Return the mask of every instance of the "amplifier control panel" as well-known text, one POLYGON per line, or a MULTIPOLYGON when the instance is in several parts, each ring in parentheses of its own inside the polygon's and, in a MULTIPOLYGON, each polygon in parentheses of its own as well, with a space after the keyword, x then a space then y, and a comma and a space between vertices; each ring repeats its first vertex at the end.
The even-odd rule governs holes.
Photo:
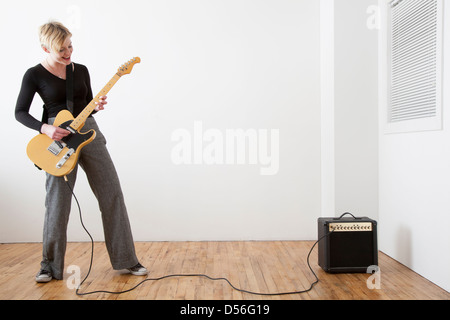
POLYGON ((372 231, 372 223, 370 222, 338 222, 334 223, 329 223, 329 232, 346 232, 365 231, 372 231))

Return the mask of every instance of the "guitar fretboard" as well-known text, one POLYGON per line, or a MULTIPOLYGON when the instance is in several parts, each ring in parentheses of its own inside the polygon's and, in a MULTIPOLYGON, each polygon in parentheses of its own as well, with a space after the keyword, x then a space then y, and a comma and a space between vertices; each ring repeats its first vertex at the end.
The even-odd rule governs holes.
POLYGON ((116 73, 106 85, 95 97, 77 117, 72 123, 71 126, 74 130, 79 130, 80 126, 81 128, 85 122, 89 116, 90 116, 97 106, 96 103, 100 100, 99 98, 106 95, 117 82, 120 78, 120 75, 116 73))

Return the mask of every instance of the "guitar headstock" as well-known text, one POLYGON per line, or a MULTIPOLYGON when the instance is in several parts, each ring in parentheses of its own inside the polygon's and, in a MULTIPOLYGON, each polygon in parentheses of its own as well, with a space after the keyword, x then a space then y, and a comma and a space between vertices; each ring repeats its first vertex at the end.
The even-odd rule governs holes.
POLYGON ((138 57, 134 57, 134 58, 130 60, 124 64, 118 69, 117 74, 120 76, 122 76, 126 74, 130 74, 135 64, 141 62, 141 59, 138 57))

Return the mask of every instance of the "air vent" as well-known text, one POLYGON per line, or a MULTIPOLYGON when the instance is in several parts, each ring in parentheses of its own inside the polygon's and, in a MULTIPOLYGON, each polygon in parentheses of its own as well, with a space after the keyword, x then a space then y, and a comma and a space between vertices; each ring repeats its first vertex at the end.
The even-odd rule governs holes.
MULTIPOLYGON (((442 0, 395 0, 390 3, 390 69, 388 122, 393 123, 413 121, 420 124, 417 120, 424 119, 433 119, 440 123, 441 111, 441 91, 442 73, 441 69, 442 45, 442 0)), ((425 129, 419 126, 415 129, 420 130, 425 129)), ((428 129, 441 129, 434 127, 428 129)))

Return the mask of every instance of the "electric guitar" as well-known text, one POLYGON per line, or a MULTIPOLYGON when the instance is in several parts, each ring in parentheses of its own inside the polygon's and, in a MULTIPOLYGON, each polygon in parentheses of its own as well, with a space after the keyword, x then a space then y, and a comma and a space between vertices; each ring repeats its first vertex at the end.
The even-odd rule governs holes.
POLYGON ((101 96, 105 96, 123 75, 130 74, 135 64, 140 62, 140 57, 135 57, 120 67, 117 72, 107 84, 75 119, 70 111, 64 110, 59 112, 53 125, 67 130, 72 133, 60 141, 55 141, 44 134, 40 134, 31 140, 27 147, 27 154, 30 159, 37 167, 54 176, 59 177, 64 177, 71 173, 76 166, 81 150, 95 139, 96 133, 94 129, 83 133, 81 131, 87 119, 96 108, 96 104, 101 96))

